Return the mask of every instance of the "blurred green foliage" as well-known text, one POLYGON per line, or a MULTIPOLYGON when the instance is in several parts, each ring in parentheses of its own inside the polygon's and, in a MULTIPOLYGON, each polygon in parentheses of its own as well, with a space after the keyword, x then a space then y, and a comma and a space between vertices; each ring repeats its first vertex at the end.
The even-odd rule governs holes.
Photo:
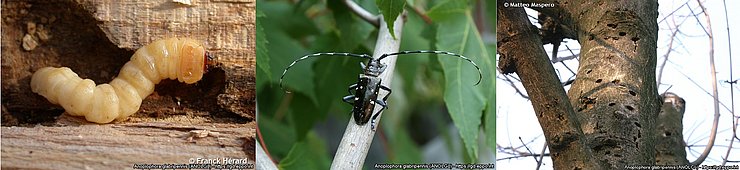
MULTIPOLYGON (((335 150, 345 127, 351 116, 351 105, 342 102, 341 98, 346 95, 348 86, 356 82, 361 69, 358 63, 366 61, 351 57, 331 56, 307 59, 295 65, 283 78, 284 87, 292 93, 286 93, 278 85, 283 70, 298 57, 318 52, 343 52, 372 54, 378 29, 356 16, 340 0, 302 0, 297 2, 281 0, 271 1, 257 0, 257 80, 259 127, 266 146, 273 159, 278 160, 280 169, 328 169, 335 150)), ((442 135, 446 140, 450 151, 464 149, 461 160, 468 162, 493 162, 493 160, 478 160, 479 141, 491 150, 495 149, 495 58, 495 45, 483 41, 477 29, 473 14, 476 4, 472 1, 447 0, 431 1, 382 2, 378 1, 357 1, 360 6, 373 13, 380 11, 399 12, 398 3, 407 11, 402 35, 395 37, 401 39, 401 50, 442 50, 462 54, 477 63, 483 71, 483 79, 480 85, 474 86, 478 79, 477 70, 467 62, 456 57, 421 54, 400 56, 397 61, 392 86, 393 92, 388 102, 390 108, 384 112, 378 130, 381 142, 374 142, 373 147, 381 148, 382 156, 368 156, 368 159, 380 159, 378 163, 392 162, 399 163, 424 163, 421 146, 432 138, 442 135), (454 124, 460 135, 452 135, 446 130, 449 124, 454 124), (481 130, 485 135, 485 140, 478 140, 481 130), (462 146, 452 145, 453 141, 462 141, 462 146), (429 23, 423 19, 428 17, 429 23)), ((495 23, 495 13, 486 16, 490 23, 495 23)), ((366 167, 371 167, 374 162, 366 161, 366 167)))

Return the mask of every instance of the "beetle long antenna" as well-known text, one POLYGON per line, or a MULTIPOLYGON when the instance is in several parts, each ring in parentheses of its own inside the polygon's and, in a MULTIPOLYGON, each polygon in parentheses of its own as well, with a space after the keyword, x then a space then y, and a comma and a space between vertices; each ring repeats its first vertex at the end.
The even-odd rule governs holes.
POLYGON ((420 54, 424 53, 433 54, 444 55, 455 56, 463 59, 469 62, 476 68, 479 73, 479 79, 475 85, 477 86, 481 82, 482 78, 482 72, 478 65, 468 58, 459 54, 457 54, 445 51, 432 51, 420 50, 418 51, 404 51, 393 53, 388 54, 384 54, 377 59, 378 61, 383 59, 389 56, 407 54, 420 54))
POLYGON ((281 76, 279 81, 280 87, 283 90, 287 93, 291 92, 287 90, 283 87, 283 79, 289 69, 298 62, 302 60, 304 60, 308 58, 322 56, 340 56, 355 57, 367 59, 372 59, 371 55, 363 54, 342 53, 316 53, 312 54, 306 55, 293 61, 284 71, 281 76))

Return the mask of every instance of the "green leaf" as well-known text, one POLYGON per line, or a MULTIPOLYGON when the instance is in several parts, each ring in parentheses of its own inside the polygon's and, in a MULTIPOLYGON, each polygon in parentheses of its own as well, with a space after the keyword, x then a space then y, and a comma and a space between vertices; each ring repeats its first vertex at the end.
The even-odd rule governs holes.
POLYGON ((265 143, 261 144, 266 147, 274 159, 280 159, 286 157, 288 154, 290 146, 294 144, 295 140, 294 133, 293 129, 270 118, 267 118, 261 114, 261 116, 258 122, 259 129, 265 143))
POLYGON ((308 141, 301 141, 296 143, 292 146, 290 151, 288 155, 285 159, 281 160, 278 167, 283 170, 290 170, 297 169, 295 170, 314 169, 328 169, 330 165, 328 164, 330 163, 326 153, 324 147, 319 147, 324 145, 322 142, 318 141, 316 135, 309 135, 308 141))
POLYGON ((318 3, 320 1, 318 0, 299 0, 294 6, 294 10, 292 10, 296 13, 301 13, 305 12, 314 5, 318 3))
MULTIPOLYGON (((404 91, 411 94, 406 94, 409 100, 413 101, 419 98, 425 98, 426 92, 419 95, 417 89, 420 88, 427 88, 423 86, 433 85, 437 84, 418 83, 423 76, 422 71, 427 68, 424 66, 430 62, 430 55, 420 55, 417 57, 406 57, 397 61, 397 65, 403 67, 396 67, 395 70, 402 78, 403 86, 404 91)), ((425 28, 430 27, 417 15, 408 15, 404 24, 400 49, 405 50, 410 50, 433 49, 433 47, 427 39, 425 39, 422 33, 425 28)), ((394 92, 400 86, 394 86, 394 92)), ((402 93, 394 93, 394 95, 402 93)), ((393 83, 398 82, 394 80, 393 83)), ((386 117, 386 114, 382 117, 386 117)))
POLYGON ((325 142, 324 141, 324 137, 320 136, 314 131, 310 131, 310 132, 307 136, 307 145, 312 153, 313 156, 311 157, 316 164, 321 168, 318 169, 329 169, 331 165, 330 155, 331 157, 335 153, 328 153, 327 143, 325 142))
MULTIPOLYGON (((358 76, 361 72, 359 66, 359 62, 364 62, 364 59, 342 56, 322 56, 313 63, 314 82, 315 92, 322 95, 317 96, 320 111, 323 112, 322 118, 326 117, 326 113, 330 111, 336 112, 345 116, 350 115, 351 105, 345 103, 340 99, 349 93, 347 91, 348 86, 356 82, 358 76)), ((366 41, 375 28, 373 26, 355 16, 344 6, 342 2, 337 1, 335 2, 328 2, 327 6, 332 12, 332 17, 335 27, 330 27, 327 32, 316 37, 315 41, 311 45, 310 49, 316 52, 341 52, 360 53, 357 49, 363 41, 366 41)))
POLYGON ((266 36, 263 28, 261 23, 264 23, 263 19, 266 18, 265 14, 261 10, 257 9, 256 32, 256 36, 257 64, 258 69, 264 72, 265 77, 267 81, 271 81, 272 74, 270 71, 270 64, 268 51, 267 46, 268 42, 265 36, 266 36))
POLYGON ((394 22, 398 16, 402 13, 404 5, 405 5, 406 1, 404 0, 376 0, 376 2, 377 6, 383 17, 385 22, 387 23, 387 28, 391 34, 394 39, 396 39, 394 29, 394 22))
MULTIPOLYGON (((271 74, 272 82, 267 85, 258 86, 259 111, 261 115, 274 115, 274 117, 264 117, 260 120, 271 119, 279 123, 285 123, 284 128, 289 129, 294 138, 303 139, 308 130, 316 121, 316 116, 308 113, 317 113, 317 95, 314 90, 312 65, 315 59, 304 60, 294 65, 285 75, 283 82, 285 89, 294 92, 291 94, 285 93, 278 85, 281 74, 294 60, 308 53, 302 43, 293 37, 301 37, 310 36, 317 33, 315 26, 303 13, 294 13, 292 4, 274 1, 259 1, 258 9, 270 19, 260 21, 260 25, 264 29, 263 36, 269 43, 264 51, 269 58, 268 62, 270 67, 263 68, 269 68, 269 72, 278 74, 271 74), (269 22, 275 20, 287 22, 269 22)), ((256 81, 264 83, 267 79, 265 71, 258 70, 259 79, 256 81)), ((280 146, 287 147, 291 145, 280 146)))
POLYGON ((396 163, 409 164, 420 163, 424 163, 422 153, 419 149, 417 144, 415 144, 413 140, 409 134, 406 130, 397 130, 394 135, 391 141, 391 145, 393 154, 391 162, 396 163))
MULTIPOLYGON (((486 105, 486 109, 484 113, 484 131, 486 138, 486 142, 487 146, 492 150, 490 151, 496 151, 496 109, 495 111, 496 103, 496 91, 495 89, 496 85, 496 81, 495 76, 487 76, 492 80, 487 80, 492 84, 486 87, 492 90, 486 90, 485 94, 488 101, 486 105)), ((485 63, 490 70, 489 75, 495 75, 495 71, 493 71, 494 65, 492 64, 494 59, 490 59, 485 63)), ((496 50, 496 46, 496 44, 489 45, 489 57, 495 57, 496 50)))
MULTIPOLYGON (((496 151, 496 116, 495 112, 496 100, 495 90, 486 93, 489 98, 488 105, 484 114, 485 120, 485 125, 484 129, 486 136, 486 141, 488 146, 492 151, 496 151)), ((487 1, 486 4, 487 15, 490 25, 492 33, 496 34, 496 24, 495 26, 497 16, 496 13, 496 3, 491 1, 487 1)), ((488 44, 489 54, 490 57, 496 57, 496 45, 495 41, 490 44, 488 44)), ((494 77, 493 79, 493 85, 490 87, 496 87, 496 82, 494 77)), ((487 63, 489 66, 489 68, 494 68, 493 63, 487 63)), ((495 75, 495 72, 491 72, 491 75, 495 75)), ((489 61, 494 61, 494 59, 490 59, 489 61)))
POLYGON ((448 0, 450 1, 443 1, 431 9, 428 14, 437 25, 436 45, 439 50, 446 50, 464 55, 479 65, 483 74, 483 79, 480 85, 470 88, 478 79, 477 71, 466 61, 452 57, 438 57, 439 61, 443 68, 446 81, 445 86, 445 101, 452 118, 459 131, 465 145, 468 160, 477 160, 478 150, 478 134, 484 111, 488 114, 495 114, 492 103, 495 99, 493 62, 477 30, 467 1, 448 0))
POLYGON ((317 60, 314 66, 314 74, 316 75, 314 81, 317 93, 322 95, 318 96, 319 102, 319 106, 324 108, 321 111, 327 112, 332 105, 339 105, 341 114, 349 114, 351 109, 351 105, 343 102, 341 98, 349 94, 347 90, 350 85, 357 82, 357 78, 361 71, 358 63, 364 60, 345 57, 341 59, 338 55, 317 60))
POLYGON ((324 116, 319 116, 322 114, 326 114, 325 112, 321 112, 316 106, 309 102, 311 100, 302 93, 292 93, 292 94, 294 102, 290 103, 291 113, 289 114, 291 123, 296 133, 297 140, 303 140, 306 134, 313 126, 319 118, 326 117, 324 116))
MULTIPOLYGON (((269 1, 260 1, 258 8, 262 8, 265 14, 270 17, 270 21, 275 20, 287 22, 265 22, 261 24, 266 31, 265 36, 270 43, 267 47, 267 52, 270 58, 270 72, 275 73, 282 73, 294 60, 299 58, 308 53, 299 41, 293 38, 295 36, 305 36, 317 33, 316 28, 305 15, 298 13, 293 13, 293 9, 291 5, 283 2, 269 1)), ((311 71, 311 66, 315 59, 307 59, 295 64, 285 75, 283 79, 283 84, 286 89, 295 92, 300 92, 307 95, 315 105, 317 103, 313 83, 313 72, 311 71)), ((272 81, 279 81, 281 74, 272 74, 272 81)), ((274 82, 275 86, 279 82, 274 82)))
POLYGON ((331 50, 335 52, 352 52, 351 50, 356 49, 359 44, 367 39, 375 28, 367 22, 356 17, 344 4, 344 3, 337 0, 333 2, 328 2, 327 7, 332 10, 332 12, 336 28, 332 30, 333 36, 326 38, 334 40, 326 42, 327 39, 319 40, 314 45, 314 50, 331 50), (325 48, 328 46, 332 48, 325 48))

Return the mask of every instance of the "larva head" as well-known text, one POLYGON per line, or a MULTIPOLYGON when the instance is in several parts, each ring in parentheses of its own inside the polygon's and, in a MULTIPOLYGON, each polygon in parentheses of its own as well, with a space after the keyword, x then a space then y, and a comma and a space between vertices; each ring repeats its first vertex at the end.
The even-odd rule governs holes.
POLYGON ((190 84, 194 83, 198 81, 202 78, 205 71, 206 57, 206 52, 204 47, 195 41, 185 41, 181 50, 181 55, 180 66, 178 70, 178 81, 190 84))

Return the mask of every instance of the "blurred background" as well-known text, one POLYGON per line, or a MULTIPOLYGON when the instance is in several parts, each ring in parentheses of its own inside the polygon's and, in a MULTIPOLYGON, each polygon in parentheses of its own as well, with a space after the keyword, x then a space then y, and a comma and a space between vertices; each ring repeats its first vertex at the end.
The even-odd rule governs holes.
MULTIPOLYGON (((484 1, 418 1, 406 1, 405 23, 401 37, 401 50, 442 50, 462 54, 477 63, 483 71, 483 80, 480 85, 474 86, 478 78, 476 69, 466 62, 455 68, 444 67, 440 62, 461 60, 453 57, 422 54, 400 56, 397 61, 391 87, 393 91, 388 102, 390 108, 383 112, 378 129, 365 163, 365 168, 372 168, 375 163, 494 163, 495 123, 494 111, 495 101, 494 79, 495 31, 495 3, 484 1), (462 88, 473 89, 466 93, 445 92, 446 83, 444 69, 461 69, 463 73, 462 88), (462 103, 465 111, 449 113, 447 108, 451 106, 445 96, 451 93, 475 102, 462 103)), ((372 54, 378 32, 377 28, 356 16, 341 0, 303 0, 299 1, 279 0, 259 0, 257 7, 257 62, 258 122, 264 146, 279 167, 287 169, 328 169, 347 125, 350 121, 352 106, 340 100, 347 95, 347 87, 356 82, 361 70, 359 63, 367 61, 356 58, 336 56, 317 57, 301 61, 291 68, 283 80, 284 86, 293 93, 285 93, 278 85, 283 70, 296 59, 308 54, 320 52, 347 52, 359 54, 372 54)), ((375 1, 356 1, 360 6, 374 14, 379 14, 375 1)))

